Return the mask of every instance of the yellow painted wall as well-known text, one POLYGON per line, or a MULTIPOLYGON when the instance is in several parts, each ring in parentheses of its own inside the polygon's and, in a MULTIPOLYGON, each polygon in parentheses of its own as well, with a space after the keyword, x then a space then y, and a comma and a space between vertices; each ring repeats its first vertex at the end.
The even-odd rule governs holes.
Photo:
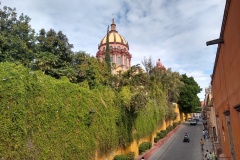
MULTIPOLYGON (((172 121, 166 121, 164 120, 157 130, 154 131, 153 134, 146 137, 144 137, 139 140, 134 140, 130 145, 130 146, 124 149, 124 148, 117 149, 112 152, 109 154, 99 158, 97 152, 96 152, 95 156, 95 160, 113 160, 114 156, 117 155, 121 155, 128 154, 130 152, 134 152, 135 154, 135 158, 139 156, 138 150, 138 146, 143 142, 151 142, 153 145, 154 141, 154 137, 156 137, 157 132, 160 132, 161 130, 165 130, 167 127, 172 125, 174 121, 175 122, 180 122, 178 121, 184 122, 186 117, 185 116, 184 114, 180 113, 179 109, 177 104, 175 104, 175 112, 178 113, 176 120, 172 121)), ((189 114, 186 116, 190 116, 189 114)))

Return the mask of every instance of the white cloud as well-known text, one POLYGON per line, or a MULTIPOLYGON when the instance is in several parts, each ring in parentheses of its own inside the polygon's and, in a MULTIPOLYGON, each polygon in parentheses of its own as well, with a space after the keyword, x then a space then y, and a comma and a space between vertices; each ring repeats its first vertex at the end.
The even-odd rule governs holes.
MULTIPOLYGON (((6 5, 10 7, 16 7, 18 14, 23 13, 32 19, 30 23, 32 27, 37 32, 42 28, 48 30, 52 28, 56 31, 60 30, 67 35, 69 42, 74 45, 74 51, 83 50, 92 55, 96 54, 100 41, 106 35, 107 26, 111 24, 111 20, 114 16, 118 32, 128 41, 130 48, 130 52, 132 55, 132 64, 139 64, 146 57, 152 57, 156 62, 159 57, 166 67, 178 72, 193 76, 202 88, 208 87, 213 68, 213 64, 215 59, 216 46, 206 46, 206 42, 219 37, 225 3, 221 0, 190 0, 153 0, 149 1, 127 0, 120 0, 116 1, 104 0, 98 1, 90 0, 86 1, 80 0, 70 0, 66 1, 48 0, 35 1, 29 0, 4 0, 1 6, 6 5)), ((203 98, 204 93, 203 90, 199 97, 203 98)))

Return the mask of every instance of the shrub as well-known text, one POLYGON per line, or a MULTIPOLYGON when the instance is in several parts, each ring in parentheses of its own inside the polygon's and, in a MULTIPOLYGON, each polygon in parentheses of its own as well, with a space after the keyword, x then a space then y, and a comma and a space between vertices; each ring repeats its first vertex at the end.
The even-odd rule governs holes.
POLYGON ((144 142, 140 144, 139 149, 139 154, 140 154, 146 150, 150 149, 152 146, 151 142, 144 142))
POLYGON ((129 152, 127 155, 128 160, 134 160, 134 156, 136 154, 133 152, 129 152))
POLYGON ((165 134, 165 135, 169 132, 166 130, 162 130, 161 132, 165 134))
POLYGON ((173 124, 173 128, 175 128, 178 124, 179 123, 175 122, 173 124))
POLYGON ((154 143, 157 143, 161 138, 158 136, 157 135, 154 139, 154 143))
POLYGON ((172 126, 168 126, 166 129, 168 133, 172 130, 172 126))
POLYGON ((114 155, 114 160, 128 160, 128 157, 125 155, 116 155, 115 157, 114 155))
POLYGON ((112 160, 134 160, 134 152, 130 152, 126 155, 118 155, 114 156, 114 159, 112 160))
POLYGON ((164 138, 166 135, 166 133, 162 132, 158 132, 157 135, 160 139, 164 138))

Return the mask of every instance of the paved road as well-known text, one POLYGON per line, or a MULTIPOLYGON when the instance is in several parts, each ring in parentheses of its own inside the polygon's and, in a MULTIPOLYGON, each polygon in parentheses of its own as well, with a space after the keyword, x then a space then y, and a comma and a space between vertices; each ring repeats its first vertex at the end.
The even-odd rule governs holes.
MULTIPOLYGON (((202 137, 202 131, 203 127, 201 122, 196 125, 191 125, 187 122, 182 124, 181 128, 162 146, 148 159, 151 160, 201 160, 205 157, 203 157, 204 153, 201 150, 199 142, 202 137), (189 143, 185 142, 183 144, 183 138, 185 133, 189 133, 188 134, 190 138, 190 142, 189 143)), ((205 140, 205 149, 207 149, 212 150, 210 141, 209 140, 205 140)))

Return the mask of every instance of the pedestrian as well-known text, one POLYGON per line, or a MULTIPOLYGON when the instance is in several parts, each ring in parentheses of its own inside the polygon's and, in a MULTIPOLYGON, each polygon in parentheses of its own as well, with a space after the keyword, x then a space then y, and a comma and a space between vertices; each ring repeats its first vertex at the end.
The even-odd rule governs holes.
POLYGON ((202 151, 205 150, 203 148, 204 142, 201 138, 200 143, 202 151))
POLYGON ((208 154, 209 154, 208 150, 206 150, 205 157, 207 160, 210 160, 208 158, 208 154))
POLYGON ((203 136, 204 140, 206 138, 206 134, 205 130, 202 131, 203 136))
POLYGON ((213 151, 212 154, 213 160, 217 160, 217 157, 213 151))
POLYGON ((141 160, 144 160, 144 158, 143 156, 141 160))
POLYGON ((207 156, 207 159, 209 160, 213 160, 213 156, 211 152, 209 152, 207 156))

